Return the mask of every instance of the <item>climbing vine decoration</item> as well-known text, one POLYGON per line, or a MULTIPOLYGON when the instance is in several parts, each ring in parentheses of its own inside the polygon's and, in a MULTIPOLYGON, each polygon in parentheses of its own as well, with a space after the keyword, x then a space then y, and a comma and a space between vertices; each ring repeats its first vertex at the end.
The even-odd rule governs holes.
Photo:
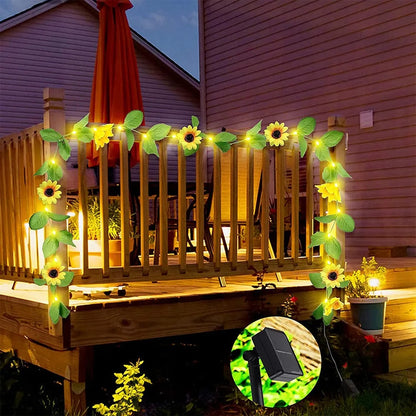
MULTIPOLYGON (((143 150, 148 154, 159 156, 157 142, 166 138, 176 139, 178 143, 183 149, 185 157, 197 152, 203 140, 216 146, 223 152, 229 151, 232 145, 244 143, 254 149, 261 150, 268 145, 272 147, 284 146, 289 137, 288 127, 278 121, 269 124, 261 134, 262 119, 240 137, 224 130, 214 135, 205 133, 200 130, 198 117, 192 116, 190 125, 182 127, 178 132, 172 131, 171 126, 163 123, 155 124, 146 131, 137 130, 143 122, 143 113, 136 109, 127 114, 122 125, 106 124, 88 127, 88 114, 75 124, 71 133, 63 135, 51 128, 41 130, 40 135, 44 141, 57 144, 54 155, 45 161, 35 174, 46 177, 37 189, 38 195, 44 206, 44 210, 34 213, 29 220, 29 225, 32 230, 41 230, 48 225, 42 247, 45 264, 40 273, 40 277, 33 280, 38 286, 47 285, 55 297, 49 308, 49 315, 54 324, 58 323, 60 317, 65 318, 69 316, 70 311, 56 296, 56 287, 66 287, 70 285, 74 276, 73 272, 67 271, 56 254, 60 244, 74 246, 72 234, 65 229, 57 231, 51 226, 55 222, 66 221, 70 216, 53 212, 52 208, 61 197, 60 184, 64 173, 61 165, 71 157, 70 137, 84 143, 94 142, 97 149, 105 146, 114 135, 114 130, 123 131, 126 135, 128 151, 132 149, 137 137, 141 140, 143 150)), ((344 133, 337 131, 329 131, 318 140, 314 140, 314 151, 317 158, 326 164, 322 174, 323 183, 316 186, 322 197, 336 203, 337 211, 314 219, 322 223, 328 224, 329 232, 318 231, 312 235, 310 248, 322 245, 326 253, 334 261, 329 261, 321 273, 310 273, 310 280, 317 289, 326 288, 326 299, 314 312, 314 318, 323 319, 327 326, 332 318, 335 310, 343 307, 338 297, 331 298, 333 288, 338 287, 342 288, 347 286, 349 282, 345 280, 341 266, 336 263, 341 257, 341 245, 334 234, 335 227, 348 233, 354 230, 354 220, 342 210, 341 194, 337 177, 346 178, 350 176, 339 162, 333 160, 329 149, 336 146, 342 139, 344 133)), ((296 133, 301 156, 304 156, 316 124, 315 119, 308 117, 299 122, 296 133)))

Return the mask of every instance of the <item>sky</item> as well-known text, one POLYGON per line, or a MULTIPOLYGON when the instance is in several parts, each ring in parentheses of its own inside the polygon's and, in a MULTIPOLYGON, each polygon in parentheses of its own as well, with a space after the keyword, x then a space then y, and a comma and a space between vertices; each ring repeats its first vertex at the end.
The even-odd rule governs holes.
MULTIPOLYGON (((130 0, 134 7, 127 11, 127 17, 130 25, 133 29, 193 76, 199 80, 198 22, 198 0, 130 0)), ((0 0, 0 21, 15 14, 23 11, 35 5, 43 2, 45 0, 0 0)))

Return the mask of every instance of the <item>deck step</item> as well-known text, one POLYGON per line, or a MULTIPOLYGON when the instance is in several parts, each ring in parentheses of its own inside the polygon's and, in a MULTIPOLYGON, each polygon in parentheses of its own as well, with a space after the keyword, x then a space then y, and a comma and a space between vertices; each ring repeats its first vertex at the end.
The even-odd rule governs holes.
POLYGON ((386 323, 383 338, 388 344, 388 369, 389 373, 416 367, 416 320, 389 324, 386 323))

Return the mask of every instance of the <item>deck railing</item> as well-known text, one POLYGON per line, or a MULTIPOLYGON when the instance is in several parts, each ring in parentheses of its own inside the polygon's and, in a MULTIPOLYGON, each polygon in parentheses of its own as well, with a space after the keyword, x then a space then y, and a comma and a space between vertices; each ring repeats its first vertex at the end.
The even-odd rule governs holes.
MULTIPOLYGON (((310 148, 301 162, 298 147, 293 143, 274 149, 255 150, 237 145, 225 154, 215 147, 211 153, 213 172, 207 172, 207 152, 203 143, 196 154, 196 170, 191 197, 187 177, 187 160, 180 145, 177 152, 177 184, 174 196, 169 189, 168 165, 171 159, 168 140, 159 141, 159 175, 157 197, 149 194, 149 157, 140 144, 139 183, 133 196, 126 137, 120 132, 113 139, 120 143, 120 164, 116 198, 120 200, 121 222, 121 265, 111 268, 108 232, 110 190, 107 161, 107 147, 101 148, 97 187, 88 189, 87 174, 86 143, 78 142, 78 191, 77 195, 82 223, 80 229, 81 251, 79 268, 71 270, 75 272, 73 284, 96 284, 223 276, 315 268, 322 264, 322 256, 309 247, 315 216, 326 209, 314 192, 314 165, 313 154, 310 148), (101 217, 101 267, 91 267, 89 261, 87 219, 88 199, 92 191, 99 198, 101 217), (178 255, 170 254, 169 240, 174 232, 178 255), (136 257, 131 256, 132 250, 129 241, 133 230, 136 244, 136 257), (155 234, 159 248, 152 251, 149 236, 155 234), (196 253, 189 253, 189 241, 191 233, 196 253), (136 226, 132 231, 131 220, 133 213, 138 221, 136 226), (291 251, 287 253, 288 228, 290 231, 291 251), (206 203, 212 191, 212 203, 208 213, 206 203), (140 208, 134 214, 132 200, 140 208), (302 234, 302 254, 299 242, 302 234), (188 209, 192 202, 194 209, 188 209), (245 244, 241 243, 243 233, 245 244)), ((33 231, 28 228, 28 220, 31 214, 43 208, 35 191, 42 178, 33 175, 53 149, 53 144, 42 141, 38 131, 50 126, 63 133, 71 127, 64 122, 63 111, 51 95, 57 90, 48 90, 45 94, 45 118, 43 123, 0 139, 0 278, 29 282, 39 274, 44 264, 41 248, 44 237, 43 231, 33 231)), ((61 213, 66 210, 65 201, 57 206, 61 213)), ((60 251, 60 255, 67 259, 66 245, 60 251)), ((64 201, 66 197, 66 190, 61 188, 64 201)))

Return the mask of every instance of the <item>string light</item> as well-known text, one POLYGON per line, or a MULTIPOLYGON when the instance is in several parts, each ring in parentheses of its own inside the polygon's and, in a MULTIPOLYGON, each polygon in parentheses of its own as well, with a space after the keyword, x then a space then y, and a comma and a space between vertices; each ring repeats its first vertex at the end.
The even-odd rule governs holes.
POLYGON ((250 141, 251 139, 248 135, 245 139, 245 140, 250 141))
POLYGON ((314 144, 315 142, 315 146, 319 146, 320 145, 320 141, 319 140, 315 140, 314 144))
POLYGON ((147 138, 147 134, 145 132, 143 135, 144 140, 145 139, 147 138))
POLYGON ((117 128, 120 132, 121 131, 123 130, 123 126, 122 125, 118 125, 117 128))
POLYGON ((56 164, 56 163, 55 159, 51 158, 53 159, 50 159, 50 161, 52 164, 56 164))
POLYGON ((75 213, 71 211, 72 212, 67 212, 67 215, 70 217, 75 217, 76 214, 75 213))
POLYGON ((212 136, 208 136, 207 139, 207 140, 212 141, 213 141, 213 137, 212 136))
POLYGON ((77 134, 76 130, 73 130, 72 133, 72 135, 76 135, 77 134))

